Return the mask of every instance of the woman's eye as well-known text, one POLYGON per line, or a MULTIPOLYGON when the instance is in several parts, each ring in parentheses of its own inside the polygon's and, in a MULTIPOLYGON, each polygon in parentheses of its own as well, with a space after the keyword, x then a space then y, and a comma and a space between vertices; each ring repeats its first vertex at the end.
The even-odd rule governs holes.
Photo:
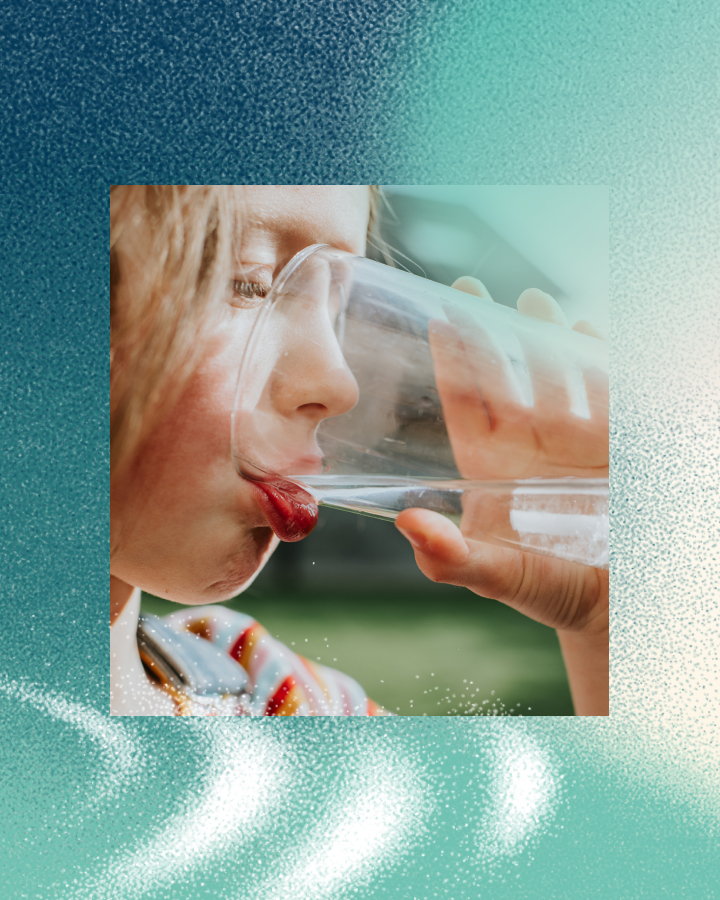
POLYGON ((232 280, 230 284, 233 296, 233 302, 237 305, 245 307, 250 307, 258 305, 270 291, 270 285, 265 283, 241 280, 232 280))

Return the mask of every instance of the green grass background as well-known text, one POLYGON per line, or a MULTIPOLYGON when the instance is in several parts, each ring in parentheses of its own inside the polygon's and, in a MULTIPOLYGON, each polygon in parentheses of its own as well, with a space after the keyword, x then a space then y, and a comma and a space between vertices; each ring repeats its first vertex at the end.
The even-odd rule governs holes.
MULTIPOLYGON (((267 630, 299 654, 345 672, 356 679, 376 702, 399 715, 513 715, 558 716, 574 714, 556 633, 501 604, 475 595, 466 589, 432 583, 419 574, 408 544, 390 523, 323 509, 321 515, 322 526, 299 545, 281 545, 265 570, 246 592, 224 605, 254 616, 267 630), (355 565, 350 575, 342 575, 344 566, 355 565)), ((163 616, 179 609, 178 604, 143 594, 143 610, 163 616)))

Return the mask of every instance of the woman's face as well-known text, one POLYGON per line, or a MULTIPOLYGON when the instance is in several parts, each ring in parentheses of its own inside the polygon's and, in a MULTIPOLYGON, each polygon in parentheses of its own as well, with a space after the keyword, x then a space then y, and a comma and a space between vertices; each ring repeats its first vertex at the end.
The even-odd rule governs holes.
MULTIPOLYGON (((369 189, 365 186, 249 186, 238 190, 242 224, 239 240, 238 270, 231 275, 241 291, 219 301, 218 320, 198 367, 177 404, 157 424, 130 469, 113 482, 111 496, 112 575, 161 597, 187 603, 217 602, 235 595, 256 575, 278 542, 270 525, 284 538, 277 513, 263 491, 238 475, 230 455, 233 398, 241 356, 258 312, 250 283, 268 286, 292 257, 308 245, 322 242, 356 254, 364 254, 369 210, 369 189)), ((298 452, 312 453, 312 435, 320 420, 350 410, 357 398, 355 383, 331 339, 323 340, 306 356, 298 356, 296 374, 271 398, 278 414, 290 421, 298 434, 307 435, 307 445, 298 452)), ((142 280, 142 242, 128 234, 117 246, 121 275, 117 296, 119 304, 142 280)))

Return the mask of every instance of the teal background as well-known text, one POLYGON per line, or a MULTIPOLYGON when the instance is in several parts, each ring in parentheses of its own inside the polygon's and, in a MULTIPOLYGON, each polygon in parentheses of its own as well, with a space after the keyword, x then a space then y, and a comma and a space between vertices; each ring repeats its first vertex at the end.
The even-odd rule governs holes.
POLYGON ((261 6, 227 1, 200 4, 6 5, 0 23, 3 75, 0 325, 2 488, 0 683, 3 812, 0 881, 3 897, 185 897, 629 898, 710 898, 716 895, 720 692, 718 581, 719 223, 717 5, 711 2, 549 3, 283 3, 261 6), (119 720, 107 716, 107 181, 605 184, 610 187, 613 530, 612 716, 607 720, 499 717, 352 722, 119 720))

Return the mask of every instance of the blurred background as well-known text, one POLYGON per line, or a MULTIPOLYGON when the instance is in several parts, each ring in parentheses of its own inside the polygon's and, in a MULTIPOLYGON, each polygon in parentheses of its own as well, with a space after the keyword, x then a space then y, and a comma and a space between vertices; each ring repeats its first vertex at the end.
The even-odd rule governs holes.
MULTIPOLYGON (((465 589, 433 584, 418 571, 411 548, 392 523, 321 508, 318 528, 303 542, 281 545, 252 587, 226 605, 254 616, 274 635, 300 654, 347 672, 363 685, 369 696, 393 712, 403 715, 572 715, 572 706, 556 634, 496 602, 480 598, 465 589)), ((497 302, 513 307, 524 288, 537 287, 556 297, 571 323, 583 318, 608 329, 608 189, 601 186, 385 186, 386 203, 381 211, 382 234, 397 265, 446 285, 465 274, 481 279, 497 302)), ((143 594, 143 609, 161 615, 177 610, 179 605, 143 594)), ((371 246, 367 255, 382 261, 381 252, 371 246)))

